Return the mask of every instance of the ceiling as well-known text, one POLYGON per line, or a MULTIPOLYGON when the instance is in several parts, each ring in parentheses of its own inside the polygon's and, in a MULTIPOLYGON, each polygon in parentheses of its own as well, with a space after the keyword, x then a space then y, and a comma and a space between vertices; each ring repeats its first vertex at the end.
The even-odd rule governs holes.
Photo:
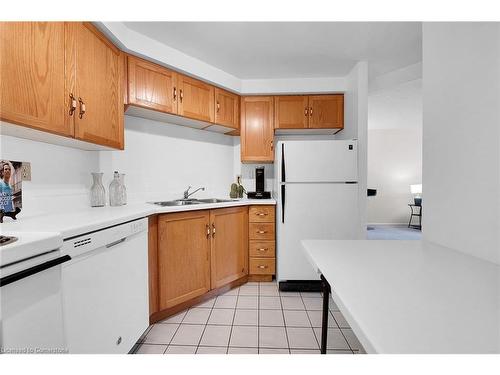
POLYGON ((368 61, 370 78, 422 61, 422 39, 420 22, 124 22, 126 27, 149 37, 242 79, 302 78, 346 76, 358 60, 368 61))
POLYGON ((423 121, 422 94, 422 80, 418 79, 384 90, 378 91, 369 95, 368 100, 368 129, 398 129, 402 130, 407 129, 422 129, 423 121))

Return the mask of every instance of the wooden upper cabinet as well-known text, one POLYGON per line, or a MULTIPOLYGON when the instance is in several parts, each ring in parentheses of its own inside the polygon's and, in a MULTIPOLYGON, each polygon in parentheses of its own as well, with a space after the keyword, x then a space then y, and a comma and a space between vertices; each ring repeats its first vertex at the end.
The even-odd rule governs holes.
POLYGON ((178 86, 179 90, 178 107, 178 114, 185 117, 212 123, 215 121, 214 111, 215 111, 214 105, 215 91, 214 86, 208 84, 198 80, 179 74, 178 75, 178 86))
POLYGON ((244 276, 248 275, 248 207, 233 207, 233 208, 210 210, 210 218, 212 235, 211 252, 211 288, 214 289, 223 286, 244 276))
POLYGON ((132 56, 128 56, 128 103, 131 104, 173 114, 177 114, 177 100, 178 96, 177 83, 177 73, 171 70, 138 58, 132 56))
POLYGON ((277 96, 274 98, 275 102, 275 129, 304 129, 308 127, 309 121, 309 103, 308 96, 277 96))
POLYGON ((5 121, 65 136, 74 136, 73 124, 68 115, 70 99, 69 93, 66 89, 65 72, 65 59, 66 35, 65 24, 61 22, 0 22, 0 118, 5 121))
POLYGON ((344 126, 344 94, 336 94, 334 95, 325 95, 309 96, 309 128, 333 128, 342 129, 344 126))
POLYGON ((215 87, 215 123, 221 125, 236 129, 239 129, 239 122, 240 114, 239 105, 240 99, 238 95, 234 94, 222 89, 215 87))
POLYGON ((74 65, 75 77, 75 90, 70 90, 76 94, 78 102, 78 107, 75 113, 75 138, 119 149, 123 149, 123 100, 122 83, 123 61, 119 50, 110 42, 90 23, 72 23, 74 42, 74 63, 68 66, 72 69, 74 65))
POLYGON ((241 98, 241 162, 274 162, 274 145, 273 102, 273 96, 249 96, 241 98))
POLYGON ((210 290, 210 250, 211 236, 210 231, 210 212, 206 210, 201 210, 159 215, 158 221, 158 278, 159 310, 163 310, 179 304, 206 293, 210 290))

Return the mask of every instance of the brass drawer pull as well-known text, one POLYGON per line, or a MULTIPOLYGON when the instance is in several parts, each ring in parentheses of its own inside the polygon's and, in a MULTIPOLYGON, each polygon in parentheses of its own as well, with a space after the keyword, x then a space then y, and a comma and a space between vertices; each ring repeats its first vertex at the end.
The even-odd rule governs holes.
POLYGON ((216 106, 217 110, 217 114, 219 112, 220 108, 220 104, 217 100, 216 106))
POLYGON ((264 231, 260 230, 256 232, 259 234, 264 234, 268 232, 266 231, 264 231))
POLYGON ((309 115, 312 116, 313 114, 313 109, 311 106, 309 110, 309 115))
POLYGON ((308 117, 308 107, 305 107, 304 113, 306 117, 307 115, 308 117))
POLYGON ((207 223, 206 226, 206 236, 208 240, 210 237, 210 227, 207 223))
POLYGON ((265 269, 269 267, 265 265, 264 265, 259 265, 258 268, 261 269, 265 269))
POLYGON ((216 230, 215 225, 216 224, 212 223, 212 231, 213 229, 212 233, 212 237, 215 238, 216 230))
POLYGON ((177 95, 177 91, 176 87, 173 87, 173 101, 176 101, 177 95))
POLYGON ((181 88, 180 93, 180 101, 182 104, 183 100, 183 91, 181 88))
POLYGON ((262 252, 270 250, 267 248, 259 248, 258 251, 262 252))
POLYGON ((256 213, 256 215, 261 216, 266 216, 269 214, 265 213, 256 213))

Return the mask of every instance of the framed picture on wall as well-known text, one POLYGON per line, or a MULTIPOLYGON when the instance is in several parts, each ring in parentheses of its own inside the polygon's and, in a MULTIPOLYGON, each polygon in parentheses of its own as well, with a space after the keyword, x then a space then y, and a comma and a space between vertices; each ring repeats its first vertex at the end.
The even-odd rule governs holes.
POLYGON ((7 160, 0 160, 0 222, 2 222, 5 215, 15 220, 17 214, 22 210, 22 162, 7 160))

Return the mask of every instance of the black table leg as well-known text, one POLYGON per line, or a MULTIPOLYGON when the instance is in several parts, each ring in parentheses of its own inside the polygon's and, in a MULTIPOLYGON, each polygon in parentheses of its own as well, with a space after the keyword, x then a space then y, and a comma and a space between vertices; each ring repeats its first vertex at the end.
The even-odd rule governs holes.
POLYGON ((323 297, 322 325, 321 338, 321 354, 326 354, 327 346, 328 320, 329 310, 329 302, 330 286, 322 274, 321 276, 323 297))

